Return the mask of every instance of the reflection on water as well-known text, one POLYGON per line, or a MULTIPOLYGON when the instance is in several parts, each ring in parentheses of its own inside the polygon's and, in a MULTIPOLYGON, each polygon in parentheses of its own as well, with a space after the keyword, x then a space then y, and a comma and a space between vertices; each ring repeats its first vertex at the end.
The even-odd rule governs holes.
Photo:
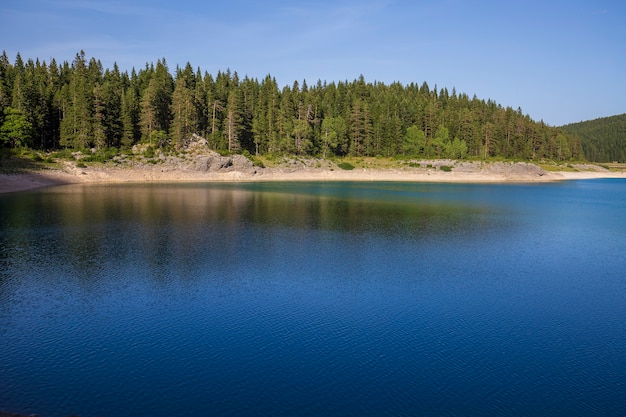
MULTIPOLYGON (((225 187, 192 187, 191 185, 140 187, 139 186, 85 187, 85 186, 58 187, 49 192, 33 193, 9 200, 3 207, 3 221, 7 226, 2 236, 3 259, 19 257, 19 261, 34 264, 40 262, 75 267, 77 275, 90 276, 112 260, 142 262, 148 269, 168 265, 174 261, 192 268, 211 259, 211 265, 229 265, 254 255, 254 252, 263 251, 274 239, 259 243, 257 248, 246 243, 255 236, 251 229, 261 229, 273 235, 287 233, 292 240, 313 231, 345 235, 347 239, 364 239, 366 234, 412 240, 415 245, 440 237, 447 239, 455 235, 457 239, 475 238, 493 230, 486 230, 496 225, 501 233, 502 225, 493 219, 493 213, 485 213, 485 209, 464 205, 452 205, 422 198, 419 191, 403 197, 403 193, 391 200, 381 200, 367 194, 351 198, 271 190, 270 191, 225 187), (492 215, 490 226, 485 223, 485 214, 492 215)), ((270 262, 274 252, 269 251, 265 262, 270 262)))
POLYGON ((0 197, 0 409, 45 415, 169 415, 180 413, 231 415, 622 415, 626 359, 625 285, 626 197, 624 181, 585 181, 559 184, 505 185, 310 183, 61 187, 0 197))

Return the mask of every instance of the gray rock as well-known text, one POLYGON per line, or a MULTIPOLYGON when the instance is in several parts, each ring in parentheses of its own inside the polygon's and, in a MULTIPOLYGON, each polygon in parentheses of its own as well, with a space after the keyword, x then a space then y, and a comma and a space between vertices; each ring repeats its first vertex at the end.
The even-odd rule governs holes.
POLYGON ((246 171, 254 168, 251 161, 242 155, 222 156, 216 153, 211 153, 213 154, 196 156, 185 168, 188 169, 201 172, 241 171, 246 171))

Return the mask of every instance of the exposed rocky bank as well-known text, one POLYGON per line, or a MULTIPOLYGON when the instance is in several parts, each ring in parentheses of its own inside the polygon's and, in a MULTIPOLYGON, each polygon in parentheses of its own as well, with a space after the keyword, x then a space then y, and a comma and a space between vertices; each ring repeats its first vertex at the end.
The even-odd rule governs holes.
POLYGON ((0 174, 0 193, 25 190, 69 183, 136 183, 155 182, 314 181, 398 181, 433 182, 539 182, 591 178, 626 178, 623 172, 592 164, 574 164, 559 166, 554 165, 548 170, 530 162, 495 162, 452 160, 417 160, 395 161, 373 158, 354 158, 353 165, 330 160, 296 157, 286 157, 267 161, 267 167, 258 160, 241 155, 222 155, 209 149, 201 142, 194 142, 187 149, 174 153, 165 153, 151 148, 147 145, 136 145, 131 152, 116 155, 104 162, 92 162, 94 158, 88 153, 75 152, 71 158, 57 159, 41 168, 0 174))

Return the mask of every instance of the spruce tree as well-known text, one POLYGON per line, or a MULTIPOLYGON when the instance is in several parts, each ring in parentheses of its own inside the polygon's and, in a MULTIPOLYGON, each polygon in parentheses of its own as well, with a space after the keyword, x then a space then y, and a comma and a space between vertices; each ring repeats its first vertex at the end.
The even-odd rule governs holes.
POLYGON ((62 146, 78 149, 83 149, 89 147, 92 143, 93 111, 93 87, 89 81, 89 72, 85 62, 85 53, 82 51, 76 55, 72 65, 72 71, 69 76, 69 82, 64 96, 65 102, 63 105, 63 118, 61 122, 61 135, 60 142, 62 146))
POLYGON ((173 143, 179 148, 186 147, 193 133, 196 133, 198 117, 194 100, 194 92, 191 88, 190 82, 185 75, 179 75, 176 80, 172 98, 171 113, 173 117, 170 132, 173 143))
POLYGON ((156 109, 154 105, 157 99, 157 82, 151 79, 141 98, 140 122, 141 128, 141 137, 143 141, 150 141, 152 131, 159 130, 159 126, 157 119, 156 109))
POLYGON ((121 143, 123 132, 122 116, 121 112, 123 84, 122 76, 116 63, 112 71, 105 71, 101 88, 102 102, 104 106, 104 125, 106 136, 106 147, 119 147, 121 143))
POLYGON ((99 83, 95 84, 93 92, 93 112, 94 112, 92 133, 93 131, 93 144, 98 149, 104 149, 107 145, 107 135, 105 123, 105 107, 99 83))
POLYGON ((350 149, 350 153, 357 156, 366 155, 369 147, 373 131, 371 119, 368 106, 362 99, 357 99, 352 103, 349 121, 349 135, 351 140, 350 149))
POLYGON ((120 113, 122 130, 121 145, 127 148, 130 147, 141 138, 141 134, 138 121, 139 119, 139 99, 137 90, 133 81, 131 79, 131 83, 127 88, 120 96, 120 113))
POLYGON ((5 50, 3 53, 0 57, 0 123, 1 125, 4 115, 4 109, 11 104, 12 86, 9 82, 9 78, 12 68, 5 50))
POLYGON ((207 132, 207 95, 200 68, 198 68, 195 77, 195 87, 193 100, 197 118, 196 123, 197 127, 196 128, 197 133, 205 137, 207 132))
POLYGON ((227 149, 230 152, 236 152, 241 149, 240 136, 242 129, 242 108, 240 92, 238 88, 234 87, 229 93, 226 111, 227 115, 226 123, 227 149))

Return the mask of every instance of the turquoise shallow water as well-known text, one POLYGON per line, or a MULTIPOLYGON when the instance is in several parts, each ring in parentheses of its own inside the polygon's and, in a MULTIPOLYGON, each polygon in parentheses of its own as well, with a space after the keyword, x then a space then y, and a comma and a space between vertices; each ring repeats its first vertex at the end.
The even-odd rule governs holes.
POLYGON ((46 416, 205 415, 320 415, 585 415, 624 416, 626 410, 626 180, 595 180, 533 185, 500 185, 380 183, 281 183, 229 185, 67 186, 0 197, 0 409, 46 416))

